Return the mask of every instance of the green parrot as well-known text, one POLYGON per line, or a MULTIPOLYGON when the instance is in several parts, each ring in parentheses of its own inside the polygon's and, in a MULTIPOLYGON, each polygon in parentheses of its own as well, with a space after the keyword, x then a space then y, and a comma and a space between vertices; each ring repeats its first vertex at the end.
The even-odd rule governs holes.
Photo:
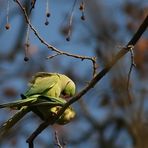
MULTIPOLYGON (((29 87, 27 91, 22 95, 22 99, 12 102, 13 103, 0 104, 0 108, 9 108, 19 110, 15 115, 3 124, 0 128, 0 133, 3 134, 5 133, 17 122, 26 114, 31 111, 38 115, 41 119, 45 121, 51 119, 57 114, 59 109, 66 103, 66 99, 60 98, 60 96, 69 97, 73 96, 75 93, 75 85, 73 81, 69 78, 62 74, 54 73, 38 72, 32 79, 29 84, 29 87)), ((58 124, 62 124, 60 125, 66 124, 72 120, 75 116, 75 112, 72 107, 69 106, 56 122, 58 124)))
MULTIPOLYGON (((65 98, 67 98, 73 96, 75 93, 75 85, 73 81, 68 77, 65 75, 57 73, 39 72, 30 80, 29 87, 25 94, 24 93, 23 98, 25 98, 35 94, 39 94, 44 96, 53 97, 59 98, 61 96, 65 98)), ((41 107, 35 107, 35 109, 33 109, 33 112, 37 114, 40 118, 44 120, 48 119, 47 110, 46 112, 44 106, 39 106, 41 107)))
MULTIPOLYGON (((59 110, 66 102, 67 101, 61 98, 56 98, 54 97, 50 98, 45 96, 37 95, 33 95, 31 96, 26 98, 26 99, 15 101, 10 103, 0 104, 0 108, 9 108, 15 110, 19 110, 15 115, 3 124, 0 127, 0 136, 1 136, 7 133, 11 127, 12 127, 24 116, 29 112, 31 111, 38 115, 41 119, 45 121, 53 118, 57 114, 59 110)), ((76 115, 75 112, 71 106, 69 106, 56 122, 58 124, 63 125, 69 123, 75 116, 76 115)))
POLYGON ((29 88, 24 95, 25 96, 27 97, 35 94, 39 94, 47 96, 58 97, 61 95, 62 95, 67 98, 73 96, 75 93, 75 85, 73 81, 65 75, 57 73, 39 72, 32 78, 32 79, 29 84, 29 88))

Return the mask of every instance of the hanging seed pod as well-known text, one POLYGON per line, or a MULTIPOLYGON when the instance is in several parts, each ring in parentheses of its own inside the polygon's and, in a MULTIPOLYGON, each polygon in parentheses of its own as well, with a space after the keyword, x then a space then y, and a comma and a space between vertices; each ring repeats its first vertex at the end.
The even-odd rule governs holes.
POLYGON ((66 41, 70 41, 70 36, 68 36, 67 38, 66 36, 66 41))
POLYGON ((49 23, 48 19, 50 16, 51 15, 49 11, 49 2, 50 1, 46 0, 46 18, 45 25, 47 26, 49 23))
POLYGON ((50 17, 51 14, 48 12, 46 13, 46 17, 50 17))
POLYGON ((50 23, 49 22, 46 18, 45 24, 46 26, 50 23))
POLYGON ((82 4, 81 2, 79 9, 80 11, 84 11, 84 2, 82 0, 82 4))
POLYGON ((83 1, 82 1, 80 5, 79 10, 81 11, 82 15, 81 16, 81 20, 83 20, 84 22, 85 18, 84 12, 85 8, 85 5, 83 1))
POLYGON ((81 20, 83 20, 84 22, 85 18, 85 17, 83 13, 82 12, 81 20))
POLYGON ((71 29, 72 31, 72 25, 73 19, 74 9, 76 5, 77 0, 75 0, 73 4, 72 8, 69 19, 68 26, 68 33, 66 39, 66 41, 70 41, 71 31, 72 33, 71 29))
POLYGON ((28 57, 24 57, 24 61, 26 62, 30 60, 29 59, 28 57))
POLYGON ((10 25, 8 22, 5 26, 6 30, 9 30, 11 26, 10 25))
POLYGON ((7 8, 6 21, 5 29, 8 30, 9 30, 11 26, 9 22, 9 11, 10 7, 9 4, 9 0, 7 2, 7 8))
POLYGON ((29 61, 28 52, 30 44, 29 42, 29 38, 30 28, 28 24, 26 36, 25 47, 25 55, 24 60, 25 62, 29 61))

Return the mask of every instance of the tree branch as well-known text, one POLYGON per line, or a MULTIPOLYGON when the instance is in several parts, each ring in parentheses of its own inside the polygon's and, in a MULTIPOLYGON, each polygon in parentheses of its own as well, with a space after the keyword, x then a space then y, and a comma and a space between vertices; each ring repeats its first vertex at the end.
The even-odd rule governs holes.
POLYGON ((57 131, 55 131, 55 143, 56 141, 55 146, 56 144, 58 148, 63 148, 63 147, 60 142, 57 131))
MULTIPOLYGON (((27 141, 28 143, 32 144, 34 139, 50 124, 54 124, 58 119, 70 105, 77 101, 84 95, 100 81, 110 70, 119 60, 120 59, 131 49, 131 46, 135 46, 135 45, 139 39, 146 29, 148 25, 148 17, 147 15, 145 19, 143 22, 140 26, 136 33, 134 35, 131 39, 126 46, 127 47, 122 48, 112 60, 106 64, 105 68, 103 69, 97 74, 94 77, 85 88, 84 88, 76 95, 69 100, 61 109, 58 113, 56 117, 51 121, 46 121, 40 125, 38 129, 33 133, 27 141)), ((93 58, 85 56, 76 55, 65 52, 60 50, 49 44, 45 41, 44 40, 34 28, 30 22, 29 18, 28 17, 24 7, 23 7, 19 1, 20 0, 16 0, 17 3, 20 7, 23 12, 24 15, 27 23, 28 23, 31 29, 39 40, 45 45, 52 50, 59 54, 61 54, 72 57, 81 59, 82 60, 86 59, 91 61, 96 64, 95 58, 93 58)), ((94 65, 93 67, 95 67, 94 65)))
POLYGON ((148 25, 148 16, 147 16, 135 34, 126 46, 125 48, 122 48, 112 60, 112 61, 109 62, 104 69, 97 74, 89 83, 86 87, 81 90, 77 95, 71 98, 72 99, 68 101, 60 110, 57 115, 53 120, 49 122, 50 121, 45 121, 43 124, 47 126, 43 126, 39 127, 39 132, 34 132, 33 138, 31 139, 30 137, 30 142, 31 140, 33 141, 49 124, 51 125, 55 123, 58 119, 70 105, 77 101, 84 95, 100 81, 107 73, 119 60, 122 57, 128 52, 130 51, 132 45, 133 46, 134 46, 140 38, 143 33, 146 29, 148 25), (36 134, 38 135, 35 135, 36 134))
POLYGON ((86 87, 79 92, 76 96, 72 97, 72 99, 67 102, 59 112, 55 119, 55 121, 63 114, 67 107, 68 107, 72 104, 77 101, 92 88, 105 76, 108 72, 119 60, 122 57, 131 49, 131 46, 135 46, 135 45, 140 38, 141 36, 147 28, 148 24, 148 14, 145 19, 142 24, 141 24, 139 28, 132 38, 128 43, 124 49, 123 47, 111 61, 107 63, 106 67, 95 76, 86 87))
POLYGON ((33 148, 34 147, 33 142, 36 137, 46 128, 47 128, 50 123, 49 121, 47 122, 48 121, 44 122, 41 124, 40 125, 31 135, 26 141, 29 145, 29 148, 33 148))
POLYGON ((30 27, 33 32, 34 32, 35 36, 39 39, 41 43, 45 45, 48 49, 50 49, 55 52, 59 55, 64 55, 75 58, 80 59, 83 61, 84 60, 90 60, 92 62, 93 66, 93 77, 96 73, 96 66, 97 68, 96 63, 96 57, 83 56, 75 54, 67 53, 69 52, 62 51, 53 46, 49 44, 41 37, 37 31, 33 26, 31 23, 26 11, 25 7, 23 7, 19 0, 14 1, 18 4, 22 11, 24 15, 26 22, 30 27))

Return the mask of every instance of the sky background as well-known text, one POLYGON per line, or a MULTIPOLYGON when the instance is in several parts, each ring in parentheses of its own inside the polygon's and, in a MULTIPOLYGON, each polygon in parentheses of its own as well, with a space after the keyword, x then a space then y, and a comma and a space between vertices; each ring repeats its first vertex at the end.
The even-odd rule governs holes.
MULTIPOLYGON (((123 10, 123 6, 128 2, 123 0, 113 0, 115 1, 105 0, 101 1, 97 0, 93 0, 94 3, 98 4, 97 10, 95 6, 92 6, 95 8, 91 10, 91 2, 86 0, 86 9, 85 14, 86 18, 85 22, 80 19, 81 13, 79 10, 79 5, 81 1, 78 0, 74 9, 72 34, 70 42, 67 42, 65 38, 61 33, 61 29, 67 24, 68 19, 67 14, 70 14, 73 5, 73 1, 66 0, 58 1, 49 0, 49 10, 51 15, 48 19, 50 25, 46 26, 44 25, 46 18, 45 14, 46 10, 46 0, 37 0, 36 4, 31 16, 31 22, 40 35, 45 41, 59 49, 70 53, 93 57, 98 54, 98 72, 104 67, 106 61, 113 55, 120 50, 119 46, 125 46, 133 34, 126 28, 127 22, 130 18, 123 10), (101 48, 100 53, 95 48, 101 48), (100 38, 106 36, 109 38, 107 39, 100 38)), ((24 47, 26 36, 26 30, 27 26, 24 22, 24 18, 18 6, 13 0, 9 0, 10 9, 9 10, 9 22, 11 26, 10 30, 5 30, 7 7, 7 1, 0 0, 0 78, 0 102, 9 102, 21 97, 20 94, 26 90, 28 81, 32 75, 39 71, 45 71, 62 73, 67 74, 73 78, 77 86, 77 93, 81 90, 92 77, 92 62, 87 60, 82 61, 71 57, 63 56, 58 56, 52 59, 45 59, 50 55, 55 54, 51 50, 44 46, 37 38, 32 31, 30 31, 29 38, 30 45, 29 52, 29 62, 24 62, 24 47), (13 50, 17 47, 18 49, 16 53, 13 50), (17 40, 21 44, 17 46, 17 40), (12 50, 12 56, 8 57, 12 50)), ((105 93, 112 98, 114 98, 112 82, 112 77, 116 75, 116 73, 113 68, 110 73, 105 76, 94 89, 90 90, 89 93, 84 96, 84 100, 92 117, 96 118, 96 119, 101 125, 107 120, 109 116, 112 116, 111 112, 114 112, 118 116, 125 116, 125 114, 116 108, 104 107, 99 106, 100 100, 97 98, 101 98, 105 93)), ((58 129, 61 136, 63 136, 68 141, 67 139, 79 139, 80 133, 86 133, 92 126, 83 115, 83 112, 78 102, 73 105, 77 113, 77 119, 61 128, 62 127, 47 128, 35 141, 36 148, 45 147, 53 147, 54 139, 54 129, 58 129)), ((15 129, 16 133, 15 138, 10 136, 10 143, 4 140, 0 148, 20 147, 25 148, 27 147, 25 140, 35 129, 41 121, 36 117, 30 114, 24 118, 15 129)), ((85 146, 87 148, 92 147, 97 148, 99 139, 98 134, 95 130, 90 136, 87 141, 82 142, 76 146, 72 144, 67 144, 67 148, 75 148, 73 147, 81 148, 85 146)), ((122 148, 132 148, 132 141, 126 130, 122 129, 115 142, 116 147, 124 146, 122 148)), ((11 116, 15 112, 11 112, 8 110, 0 110, 0 122, 2 123, 11 116)), ((115 127, 112 123, 106 130, 103 136, 110 140, 111 134, 115 127)), ((140 1, 136 0, 131 2, 137 4, 138 2, 141 9, 147 8, 148 4, 145 0, 140 1)), ((138 85, 145 88, 147 83, 147 79, 142 79, 138 85)), ((135 81, 141 79, 134 70, 132 77, 135 81)), ((126 55, 122 64, 125 65, 129 62, 130 55, 126 55)), ((128 73, 129 66, 125 66, 122 70, 124 75, 128 73)), ((137 21, 139 25, 141 23, 137 21)), ((147 36, 146 32, 144 35, 147 36)))

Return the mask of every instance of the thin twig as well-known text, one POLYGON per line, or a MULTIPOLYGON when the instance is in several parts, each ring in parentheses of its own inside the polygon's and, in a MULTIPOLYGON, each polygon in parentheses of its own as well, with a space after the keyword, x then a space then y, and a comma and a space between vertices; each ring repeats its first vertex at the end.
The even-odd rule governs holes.
POLYGON ((58 148, 63 148, 63 147, 60 143, 60 142, 57 131, 55 131, 55 143, 56 141, 55 145, 56 144, 58 148))
POLYGON ((49 12, 49 2, 50 1, 46 0, 46 14, 50 13, 49 12))
POLYGON ((93 77, 95 77, 97 73, 97 70, 98 66, 96 60, 97 60, 96 57, 93 57, 93 77))
POLYGON ((133 50, 134 46, 130 46, 126 48, 131 48, 129 49, 131 56, 131 63, 130 68, 128 73, 127 84, 127 89, 128 99, 131 104, 132 102, 132 98, 130 94, 130 80, 131 74, 133 67, 137 66, 136 65, 134 61, 134 54, 133 50))
POLYGON ((9 12, 10 6, 9 2, 10 4, 9 0, 7 2, 7 8, 6 21, 7 25, 9 22, 9 12))
POLYGON ((59 55, 60 55, 62 54, 58 53, 47 57, 47 59, 51 59, 59 55))
MULTIPOLYGON (((89 60, 92 61, 93 67, 95 67, 96 63, 96 58, 87 56, 83 56, 75 54, 67 53, 69 52, 62 51, 55 47, 49 44, 41 37, 37 31, 33 26, 31 23, 26 11, 26 10, 22 5, 19 0, 16 0, 16 2, 19 6, 23 12, 26 22, 30 27, 31 29, 39 40, 40 40, 41 43, 45 45, 48 49, 50 49, 55 52, 61 54, 59 55, 64 55, 79 59, 83 60, 81 61, 85 60, 89 60)), ((96 69, 93 69, 93 73, 96 73, 96 69)))
POLYGON ((35 7, 36 1, 37 0, 31 0, 31 7, 29 13, 30 15, 32 11, 35 7))
MULTIPOLYGON (((86 87, 81 90, 76 96, 72 97, 72 99, 67 102, 60 110, 54 120, 55 120, 53 123, 55 123, 56 120, 58 120, 58 119, 70 105, 77 101, 84 95, 100 81, 109 71, 119 60, 120 59, 128 52, 129 52, 130 49, 128 48, 127 47, 125 51, 125 48, 124 48, 120 50, 117 54, 111 61, 106 64, 106 67, 95 76, 86 87)), ((128 43, 126 47, 133 46, 135 45, 140 38, 141 36, 147 28, 148 24, 148 14, 145 19, 140 26, 137 31, 128 43)))
POLYGON ((34 148, 34 145, 32 141, 31 143, 27 143, 29 144, 29 148, 34 148))
POLYGON ((72 24, 73 18, 74 10, 77 0, 75 0, 73 4, 72 9, 70 15, 68 27, 68 34, 66 40, 69 41, 70 39, 71 34, 72 24))
POLYGON ((28 24, 27 29, 26 35, 25 46, 25 57, 28 58, 28 55, 29 51, 28 50, 30 45, 29 40, 30 28, 28 24))
POLYGON ((128 80, 127 83, 128 81, 127 85, 129 89, 129 83, 131 74, 133 67, 137 66, 136 65, 134 61, 134 54, 133 50, 134 46, 130 47, 128 48, 130 48, 131 58, 131 63, 128 75, 128 80))
POLYGON ((29 148, 34 148, 34 144, 33 143, 35 138, 46 128, 47 128, 50 123, 51 122, 48 121, 44 122, 41 124, 40 125, 31 135, 26 141, 29 145, 29 148))
POLYGON ((81 12, 82 13, 81 18, 84 22, 85 19, 84 11, 85 9, 85 5, 84 1, 82 1, 79 8, 81 12))

